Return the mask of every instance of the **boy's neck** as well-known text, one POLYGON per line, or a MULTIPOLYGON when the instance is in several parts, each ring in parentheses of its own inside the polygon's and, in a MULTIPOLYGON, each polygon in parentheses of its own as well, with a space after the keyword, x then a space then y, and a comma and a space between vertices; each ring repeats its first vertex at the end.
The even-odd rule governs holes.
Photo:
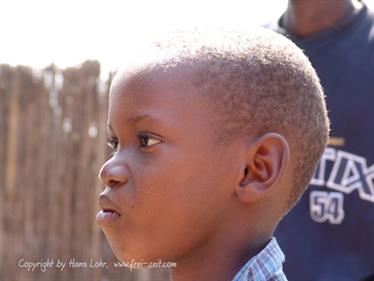
POLYGON ((202 247, 196 250, 189 255, 177 261, 177 266, 171 270, 172 281, 204 281, 208 280, 223 281, 231 280, 235 275, 247 261, 258 253, 270 240, 272 235, 270 231, 268 235, 258 235, 258 233, 252 235, 245 235, 243 229, 236 227, 228 227, 224 230, 217 231, 218 235, 212 239, 202 247))
POLYGON ((301 0, 288 0, 288 7, 282 19, 283 27, 298 37, 304 37, 333 26, 337 22, 346 16, 356 12, 363 6, 358 0, 301 0))

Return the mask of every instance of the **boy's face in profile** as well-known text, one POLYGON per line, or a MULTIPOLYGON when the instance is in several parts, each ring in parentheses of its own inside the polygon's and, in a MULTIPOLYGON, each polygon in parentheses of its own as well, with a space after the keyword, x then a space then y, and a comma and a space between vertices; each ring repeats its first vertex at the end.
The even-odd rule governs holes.
POLYGON ((148 261, 160 259, 167 260, 177 260, 187 254, 195 252, 207 241, 213 241, 216 234, 230 216, 232 207, 235 203, 232 186, 240 180, 238 164, 239 146, 232 145, 224 147, 215 145, 212 138, 216 129, 213 125, 216 117, 207 101, 198 97, 197 89, 191 85, 190 79, 194 73, 181 67, 171 72, 152 71, 131 76, 124 80, 115 81, 110 93, 108 122, 112 128, 109 134, 118 145, 115 154, 103 166, 99 174, 106 187, 101 198, 101 204, 112 200, 112 206, 120 213, 120 217, 111 221, 98 221, 104 232, 116 256, 123 261, 134 259, 148 261))

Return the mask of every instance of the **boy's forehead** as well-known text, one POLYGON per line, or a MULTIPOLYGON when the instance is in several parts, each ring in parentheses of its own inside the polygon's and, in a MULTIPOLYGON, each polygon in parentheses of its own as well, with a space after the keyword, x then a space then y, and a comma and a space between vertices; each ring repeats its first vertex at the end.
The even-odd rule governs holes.
POLYGON ((172 71, 166 71, 154 70, 140 73, 119 75, 114 81, 110 91, 109 110, 107 126, 108 132, 110 132, 125 124, 131 126, 138 123, 147 124, 153 127, 173 128, 186 126, 186 128, 210 123, 213 119, 210 103, 203 99, 198 91, 191 78, 194 73, 189 69, 175 69, 172 71))
POLYGON ((195 69, 190 67, 184 67, 184 65, 170 69, 143 69, 140 71, 124 72, 117 74, 111 86, 109 97, 109 110, 115 107, 123 107, 124 104, 133 104, 133 107, 139 107, 150 105, 153 107, 164 107, 167 105, 172 106, 178 104, 177 99, 183 100, 186 104, 193 103, 201 103, 196 101, 201 98, 200 90, 194 81, 196 76, 195 69))

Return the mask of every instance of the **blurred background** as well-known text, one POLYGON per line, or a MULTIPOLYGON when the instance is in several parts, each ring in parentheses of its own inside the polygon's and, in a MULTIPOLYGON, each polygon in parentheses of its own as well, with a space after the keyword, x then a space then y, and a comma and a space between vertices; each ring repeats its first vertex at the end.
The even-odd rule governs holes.
MULTIPOLYGON (((109 157, 109 150, 106 146, 106 127, 108 88, 113 74, 120 66, 131 60, 131 53, 169 30, 178 28, 219 26, 244 27, 259 25, 278 18, 286 8, 287 0, 242 0, 220 1, 213 0, 163 1, 76 1, 40 1, 0 0, 0 233, 0 280, 139 280, 170 280, 167 269, 152 269, 133 270, 115 267, 116 260, 103 234, 94 221, 98 210, 97 197, 104 187, 97 177, 100 167, 109 157), (100 260, 107 263, 107 267, 89 265, 100 260), (67 262, 66 268, 58 268, 57 261, 67 262), (26 267, 38 263, 35 269, 26 267), (55 263, 49 267, 47 261, 55 263)), ((374 6, 374 0, 365 0, 369 6, 374 6)))
POLYGON ((30 1, 18 0, 0 0, 0 26, 1 42, 0 61, 13 65, 20 64, 41 68, 53 62, 60 67, 68 67, 76 65, 88 59, 100 61, 102 71, 107 72, 118 67, 119 62, 124 63, 128 58, 128 53, 150 41, 156 36, 170 29, 198 26, 214 26, 218 25, 235 26, 247 26, 253 24, 259 24, 269 19, 276 18, 286 8, 287 0, 233 0, 229 1, 199 0, 162 0, 158 1, 142 0, 132 1, 126 0, 92 1, 78 0, 53 1, 39 0, 30 1))

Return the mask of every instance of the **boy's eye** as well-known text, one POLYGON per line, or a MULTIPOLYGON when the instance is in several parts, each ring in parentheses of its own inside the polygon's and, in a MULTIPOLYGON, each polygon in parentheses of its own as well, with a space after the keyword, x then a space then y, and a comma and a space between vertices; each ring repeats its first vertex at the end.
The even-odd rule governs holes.
MULTIPOLYGON (((157 144, 161 142, 161 141, 154 138, 148 135, 143 134, 138 136, 139 141, 140 145, 141 148, 145 148, 150 147, 157 144)), ((113 152, 112 154, 118 151, 118 141, 117 139, 113 137, 109 137, 107 140, 107 144, 111 149, 113 152)))
POLYGON ((145 148, 152 146, 161 142, 161 141, 151 137, 152 136, 144 135, 139 135, 139 137, 140 147, 145 148))
POLYGON ((109 137, 107 140, 107 144, 111 149, 114 152, 116 152, 118 148, 118 140, 112 137, 109 137))

